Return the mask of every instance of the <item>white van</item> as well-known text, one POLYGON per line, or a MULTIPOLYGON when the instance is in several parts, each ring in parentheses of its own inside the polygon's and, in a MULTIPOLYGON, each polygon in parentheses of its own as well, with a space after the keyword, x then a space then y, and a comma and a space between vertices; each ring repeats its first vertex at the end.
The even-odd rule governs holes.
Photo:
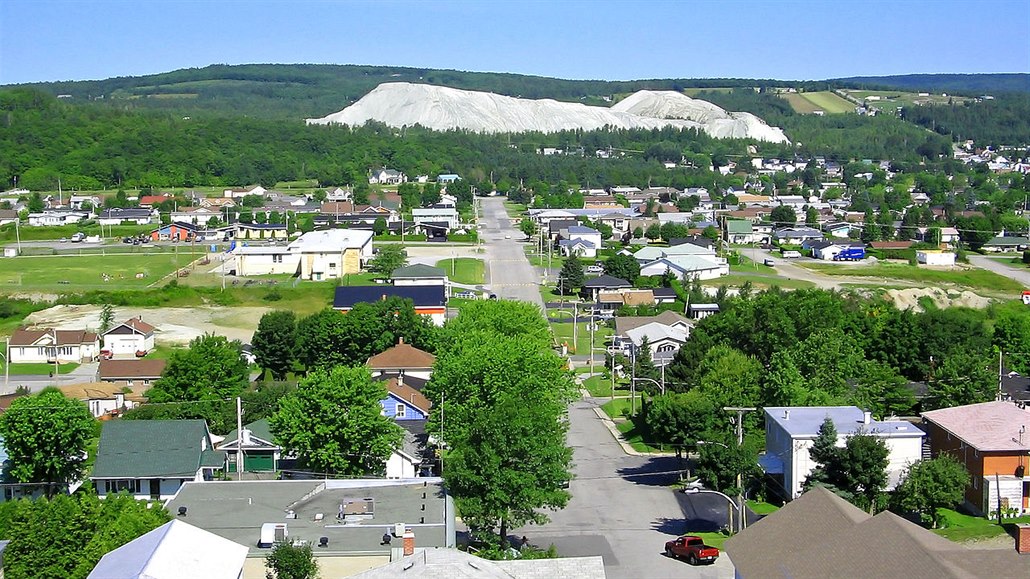
POLYGON ((782 251, 782 258, 799 258, 803 255, 798 251, 792 250, 782 251))
POLYGON ((274 544, 287 542, 288 534, 287 524, 283 523, 263 523, 261 527, 260 536, 258 543, 258 548, 265 548, 272 547, 274 544))

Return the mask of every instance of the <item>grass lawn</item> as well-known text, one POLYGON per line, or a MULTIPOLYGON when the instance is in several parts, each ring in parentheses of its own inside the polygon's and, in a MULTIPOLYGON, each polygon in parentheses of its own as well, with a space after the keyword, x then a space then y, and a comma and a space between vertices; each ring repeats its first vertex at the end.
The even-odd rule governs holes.
MULTIPOLYGON (((618 398, 602 405, 602 409, 611 419, 622 418, 626 415, 622 413, 628 414, 631 408, 630 398, 618 398)), ((637 405, 637 411, 640 407, 639 403, 637 405)))
POLYGON ((746 502, 749 509, 759 515, 767 515, 780 509, 781 507, 765 502, 749 500, 746 502))
POLYGON ((1016 269, 1030 268, 1030 264, 1023 263, 1021 255, 1006 255, 1002 256, 987 256, 991 260, 1016 269))
MULTIPOLYGON (((588 323, 582 322, 578 324, 576 339, 573 343, 573 322, 551 324, 553 334, 558 343, 568 343, 570 354, 589 354, 591 346, 590 337, 591 332, 588 328, 588 323)), ((611 335, 613 331, 605 325, 598 325, 594 332, 594 338, 593 347, 598 348, 603 348, 607 337, 611 335)), ((599 364, 603 365, 604 352, 596 352, 595 356, 600 360, 599 364)), ((572 313, 570 308, 569 315, 572 313)))
MULTIPOLYGON (((46 363, 15 363, 10 365, 9 373, 17 375, 49 375, 54 371, 55 365, 46 363)), ((65 374, 74 370, 80 366, 76 363, 64 363, 59 365, 58 370, 60 374, 65 374)))
MULTIPOLYGON (((943 509, 941 528, 932 530, 937 534, 950 540, 957 542, 975 541, 1000 536, 1007 533, 1005 526, 998 525, 995 519, 989 520, 985 518, 965 515, 949 509, 943 509)), ((1020 523, 1030 523, 1030 516, 1018 517, 1020 518, 1005 519, 1005 525, 1020 523)))
POLYGON ((976 268, 938 269, 930 269, 906 264, 884 263, 854 266, 839 264, 826 264, 802 262, 799 265, 826 275, 882 278, 909 281, 927 284, 952 284, 969 288, 996 291, 1018 291, 1023 289, 1021 284, 1008 278, 989 271, 976 268))
POLYGON ((484 283, 484 278, 485 266, 483 260, 474 258, 453 258, 439 261, 435 266, 444 270, 453 282, 472 285, 480 284, 484 283))
POLYGON ((782 95, 791 105, 798 112, 804 114, 813 112, 816 110, 821 110, 828 114, 836 114, 850 112, 854 110, 855 105, 837 95, 831 91, 819 91, 817 92, 793 93, 786 93, 782 95))
POLYGON ((8 258, 0 261, 0 289, 15 291, 34 289, 58 290, 64 292, 97 289, 119 290, 128 289, 144 289, 179 268, 185 267, 202 254, 175 253, 91 256, 45 256, 8 258), (105 282, 101 274, 108 274, 109 280, 105 282), (141 278, 135 277, 140 273, 145 275, 141 278))
MULTIPOLYGON (((598 375, 584 380, 583 387, 588 390, 591 396, 596 397, 608 397, 612 396, 612 386, 611 379, 598 375)), ((624 396, 629 394, 628 384, 616 382, 616 395, 624 396)))
POLYGON ((657 447, 653 447, 644 442, 643 438, 643 434, 638 431, 635 424, 632 420, 624 420, 626 421, 616 422, 616 427, 620 432, 627 443, 638 452, 662 452, 664 449, 657 447))
MULTIPOLYGON (((723 551, 723 546, 726 540, 728 540, 732 535, 725 534, 717 532, 690 532, 689 534, 702 538, 705 544, 723 551)), ((725 557, 726 553, 720 553, 720 557, 725 557)))

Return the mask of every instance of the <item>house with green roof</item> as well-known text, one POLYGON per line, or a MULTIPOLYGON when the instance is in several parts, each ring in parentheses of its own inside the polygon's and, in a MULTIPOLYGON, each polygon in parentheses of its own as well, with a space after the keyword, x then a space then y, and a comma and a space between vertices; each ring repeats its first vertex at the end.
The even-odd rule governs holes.
POLYGON ((764 236, 756 236, 754 225, 750 220, 740 219, 727 219, 725 222, 725 238, 728 243, 733 244, 747 244, 761 242, 759 238, 764 236))
POLYGON ((225 453, 215 449, 205 420, 116 420, 104 422, 91 478, 99 496, 103 496, 125 490, 139 499, 166 500, 175 495, 184 482, 213 481, 216 471, 223 470, 225 465, 225 453))
MULTIPOLYGON (((268 420, 264 418, 243 426, 242 444, 244 472, 272 472, 278 470, 281 456, 281 447, 275 443, 268 420)), ((219 451, 227 452, 227 466, 228 472, 237 472, 237 458, 240 447, 240 437, 237 431, 233 429, 215 448, 219 451)))

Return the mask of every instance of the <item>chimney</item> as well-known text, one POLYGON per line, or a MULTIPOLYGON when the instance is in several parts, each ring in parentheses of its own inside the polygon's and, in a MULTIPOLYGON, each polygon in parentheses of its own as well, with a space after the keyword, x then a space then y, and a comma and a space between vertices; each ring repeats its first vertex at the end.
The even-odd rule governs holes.
POLYGON ((871 411, 864 411, 863 414, 863 424, 868 426, 871 422, 871 411))
POLYGON ((244 428, 240 437, 238 443, 242 443, 243 446, 249 446, 251 443, 251 430, 244 428))
POLYGON ((1016 525, 1016 551, 1021 554, 1026 553, 1030 553, 1030 524, 1026 523, 1020 523, 1016 525))
POLYGON ((785 420, 789 420, 790 414, 790 410, 786 410, 786 408, 783 412, 783 419, 785 420))
POLYGON ((403 336, 402 336, 398 338, 398 345, 402 345, 404 344, 404 340, 403 336))
POLYGON ((415 544, 415 534, 410 529, 406 529, 403 535, 403 556, 409 556, 414 554, 415 544))

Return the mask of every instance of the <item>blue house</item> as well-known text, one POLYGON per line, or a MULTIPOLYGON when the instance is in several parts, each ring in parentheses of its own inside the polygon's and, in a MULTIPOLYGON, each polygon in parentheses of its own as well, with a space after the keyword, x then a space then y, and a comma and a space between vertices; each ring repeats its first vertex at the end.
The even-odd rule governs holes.
POLYGON ((423 421, 428 419, 431 406, 431 402, 419 391, 403 382, 404 376, 390 378, 385 382, 388 393, 387 397, 381 401, 385 415, 399 422, 404 421, 423 421))

